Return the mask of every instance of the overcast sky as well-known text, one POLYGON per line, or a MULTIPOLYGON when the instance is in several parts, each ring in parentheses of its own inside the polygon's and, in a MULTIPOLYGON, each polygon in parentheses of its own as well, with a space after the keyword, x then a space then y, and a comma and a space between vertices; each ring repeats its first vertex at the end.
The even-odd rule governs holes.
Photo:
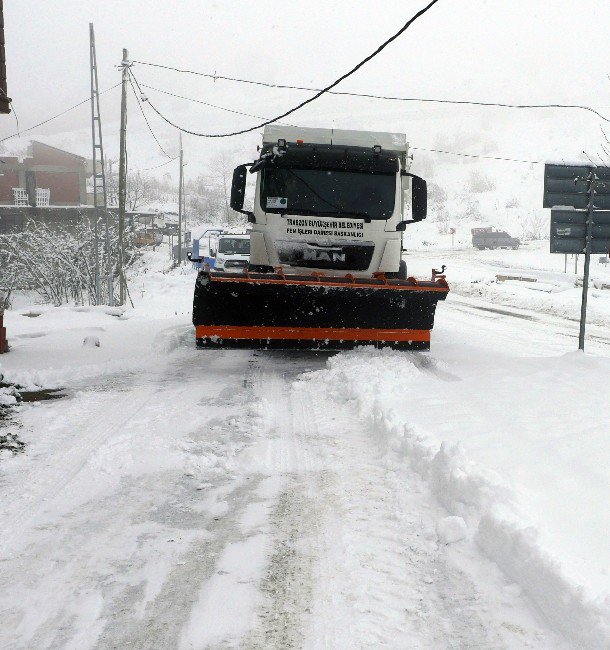
MULTIPOLYGON (((117 68, 124 46, 133 59, 270 82, 319 86, 335 79, 368 54, 426 3, 419 0, 348 1, 292 0, 172 0, 5 0, 5 29, 9 96, 13 99, 23 129, 87 97, 89 90, 88 22, 95 24, 101 88, 107 88, 119 81, 117 68)), ((609 0, 442 0, 379 56, 342 85, 340 89, 395 95, 524 103, 585 103, 610 115, 610 38, 610 4, 609 0)), ((496 113, 457 107, 449 109, 328 97, 290 117, 293 123, 408 131, 410 124, 427 124, 409 137, 431 147, 435 128, 455 138, 483 123, 493 132, 496 113)), ((211 81, 137 65, 133 69, 140 81, 163 89, 257 115, 272 116, 305 99, 307 93, 211 81)), ((252 126, 257 120, 179 101, 150 91, 151 100, 180 123, 195 130, 220 131, 252 126)), ((515 118, 516 125, 530 119, 562 124, 573 119, 576 131, 587 131, 589 139, 599 132, 599 120, 566 112, 515 118)), ((41 135, 89 128, 87 105, 40 130, 41 135)), ((120 103, 118 90, 104 96, 102 117, 112 142, 120 103)), ((168 149, 176 141, 176 133, 151 114, 151 122, 168 149)), ((143 123, 133 102, 130 108, 130 126, 144 139, 143 123)), ((0 117, 0 139, 15 131, 13 116, 0 117)), ((509 154, 546 155, 525 143, 509 154)), ((250 146, 252 137, 232 140, 228 147, 250 146)), ((206 147, 209 143, 190 139, 186 147, 206 147)), ((159 162, 164 158, 152 148, 159 162)))

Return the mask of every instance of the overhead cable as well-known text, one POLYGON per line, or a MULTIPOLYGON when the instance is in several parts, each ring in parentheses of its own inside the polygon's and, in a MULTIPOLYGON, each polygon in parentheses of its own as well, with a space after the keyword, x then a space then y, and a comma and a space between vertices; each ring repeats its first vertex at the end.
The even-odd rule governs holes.
POLYGON ((544 161, 537 161, 520 159, 516 159, 505 157, 501 157, 481 155, 469 154, 448 151, 435 149, 428 149, 414 146, 410 149, 427 152, 444 154, 462 157, 473 158, 479 158, 493 160, 532 164, 544 164, 544 161))
MULTIPOLYGON (((327 90, 325 93, 340 96, 344 96, 391 101, 429 103, 456 105, 465 105, 519 109, 575 109, 589 112, 610 123, 610 119, 592 107, 587 105, 554 103, 542 104, 518 104, 502 102, 494 102, 429 98, 413 97, 403 97, 344 91, 327 90)), ((244 79, 183 69, 165 65, 136 60, 132 62, 142 65, 170 70, 177 72, 200 76, 215 80, 221 80, 261 86, 270 88, 285 89, 313 92, 318 92, 322 90, 313 87, 271 83, 244 79)))
POLYGON ((224 111, 244 116, 253 117, 257 119, 268 119, 266 117, 248 113, 225 107, 189 97, 173 93, 142 83, 140 87, 155 91, 156 92, 177 98, 207 106, 224 111))
MULTIPOLYGON (((411 149, 427 152, 473 158, 479 158, 531 164, 543 164, 542 161, 536 161, 510 158, 506 157, 499 157, 480 155, 462 153, 443 150, 425 148, 412 146, 411 149)), ((140 87, 155 91, 163 94, 196 103, 243 115, 265 119, 264 117, 254 115, 230 109, 189 97, 173 93, 145 84, 140 84, 140 87)), ((168 163, 162 163, 161 165, 147 169, 154 169, 168 163)))
MULTIPOLYGON (((255 126, 249 128, 222 134, 216 134, 202 133, 189 130, 179 126, 173 122, 162 113, 149 101, 148 102, 152 109, 163 119, 169 124, 183 132, 194 136, 212 138, 220 138, 243 134, 257 130, 267 125, 278 121, 295 112, 306 105, 311 103, 349 77, 377 55, 391 43, 404 33, 416 20, 427 12, 427 11, 440 0, 432 0, 426 6, 419 11, 410 19, 392 36, 383 43, 372 53, 362 60, 346 73, 324 88, 316 92, 316 94, 289 110, 271 119, 265 121, 255 126)), ((134 80, 139 87, 136 77, 134 75, 134 80)))
MULTIPOLYGON (((0 142, 3 142, 14 137, 33 130, 54 120, 60 117, 86 103, 92 100, 90 94, 87 98, 61 112, 30 127, 22 129, 18 132, 12 134, 1 139, 0 142)), ((122 84, 120 82, 99 93, 101 95, 106 93, 116 88, 122 84)))
POLYGON ((140 171, 151 171, 167 165, 170 163, 175 161, 179 159, 179 155, 175 157, 170 159, 158 165, 150 167, 144 168, 140 171))
POLYGON ((160 150, 168 159, 172 158, 165 150, 160 143, 160 142, 153 130, 145 113, 137 91, 132 80, 132 76, 129 72, 129 81, 141 113, 147 126, 150 133, 157 144, 160 150))
MULTIPOLYGON (((504 157, 489 156, 463 153, 449 151, 436 149, 430 149, 412 146, 411 149, 416 150, 433 153, 437 153, 462 157, 487 159, 530 164, 545 164, 541 161, 537 161, 504 157)), ((141 87, 184 100, 209 106, 223 110, 243 115, 258 117, 261 119, 266 119, 261 117, 212 104, 193 98, 177 94, 144 84, 140 84, 141 87)), ((162 163, 161 165, 146 169, 154 169, 168 163, 162 163)))

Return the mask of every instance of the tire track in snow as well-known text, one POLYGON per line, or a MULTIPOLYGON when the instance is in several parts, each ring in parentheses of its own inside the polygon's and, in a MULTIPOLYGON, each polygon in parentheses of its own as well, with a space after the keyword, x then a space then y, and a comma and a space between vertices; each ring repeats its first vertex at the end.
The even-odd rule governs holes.
POLYGON ((258 612, 259 623, 243 645, 248 648, 294 648, 300 646, 304 621, 308 617, 312 595, 312 572, 314 564, 313 548, 319 549, 318 532, 319 513, 311 493, 310 484, 321 480, 317 459, 308 446, 304 445, 299 432, 300 423, 289 388, 291 382, 302 366, 301 362, 319 364, 326 356, 302 354, 264 353, 266 366, 257 383, 258 396, 266 405, 269 411, 266 471, 281 481, 280 493, 270 518, 273 544, 269 560, 260 587, 264 601, 258 612))
POLYGON ((34 523, 41 510, 64 489, 83 468, 93 452, 106 440, 129 423, 146 405, 154 396, 154 391, 145 386, 122 394, 114 394, 106 400, 96 399, 94 404, 85 397, 85 407, 81 401, 71 403, 56 421, 51 423, 47 431, 48 435, 63 427, 66 418, 70 420, 71 427, 79 432, 78 438, 67 441, 69 448, 62 447, 44 460, 44 466, 40 467, 39 463, 33 464, 29 472, 22 478, 18 496, 4 501, 8 504, 0 516, 1 526, 3 530, 1 552, 8 556, 14 549, 19 537, 23 531, 34 523))
MULTIPOLYGON (((245 538, 236 526, 258 483, 257 476, 243 482, 217 468, 205 490, 195 489, 200 476, 187 471, 198 466, 196 454, 205 454, 213 427, 221 429, 216 454, 230 465, 232 453, 248 443, 253 424, 247 415, 252 393, 241 386, 257 370, 250 355, 239 352, 226 358, 221 354, 214 360, 228 387, 235 382, 232 391, 222 390, 217 400, 206 399, 218 384, 218 378, 210 377, 207 387, 198 374, 200 355, 185 357, 186 364, 171 365, 144 377, 143 384, 121 392, 82 394, 57 406, 57 427, 46 432, 54 442, 53 453, 30 458, 31 470, 20 479, 25 491, 16 501, 12 532, 19 552, 5 569, 2 585, 3 620, 9 624, 0 635, 10 648, 13 640, 21 639, 15 647, 93 647, 115 648, 122 647, 176 647, 202 584, 215 572, 216 563, 226 547, 245 538), (189 426, 202 433, 201 443, 188 446, 191 462, 159 471, 130 474, 129 467, 119 469, 120 482, 114 482, 110 491, 95 492, 98 475, 116 471, 113 463, 121 457, 149 453, 166 437, 171 449, 190 442, 189 426), (214 401, 227 419, 208 426, 205 416, 197 423, 197 402, 205 404, 214 401), (204 503, 220 489, 227 509, 215 515, 204 503), (29 488, 27 483, 42 463, 46 466, 29 488), (54 498, 62 509, 52 517, 49 508, 54 498), (76 489, 91 485, 91 493, 82 498, 76 489), (29 598, 12 598, 11 593, 29 594, 29 598), (171 420, 182 417, 180 426, 171 420), (24 502, 30 509, 23 513, 24 502)), ((210 465, 204 456, 203 470, 210 465)))
MULTIPOLYGON (((470 577, 450 559, 449 550, 438 544, 435 523, 446 514, 417 475, 402 468, 392 467, 381 455, 366 422, 361 421, 350 407, 332 398, 314 380, 300 382, 294 389, 300 393, 308 417, 315 421, 311 429, 315 439, 306 441, 317 446, 334 478, 318 496, 318 501, 329 504, 334 528, 334 543, 325 580, 316 583, 311 625, 306 645, 314 648, 324 644, 325 632, 318 624, 324 620, 324 612, 331 611, 338 617, 351 610, 348 626, 335 626, 340 638, 337 647, 359 647, 382 646, 409 648, 493 648, 514 647, 551 648, 555 646, 538 633, 536 623, 527 629, 520 624, 523 620, 532 622, 527 607, 512 620, 507 593, 491 593, 487 585, 482 591, 470 577), (499 617, 487 614, 494 606, 501 611, 499 617)), ((475 562, 487 563, 482 557, 475 557, 475 562)), ((489 563, 489 571, 498 571, 489 563)))

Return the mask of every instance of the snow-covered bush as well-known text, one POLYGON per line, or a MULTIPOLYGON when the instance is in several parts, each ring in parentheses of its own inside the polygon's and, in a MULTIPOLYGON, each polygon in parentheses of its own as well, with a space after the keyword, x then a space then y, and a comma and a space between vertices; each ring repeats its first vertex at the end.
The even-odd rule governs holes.
MULTIPOLYGON (((94 223, 84 217, 79 223, 66 225, 52 225, 30 221, 23 232, 0 235, 0 291, 8 295, 13 291, 22 290, 34 291, 43 302, 57 305, 70 302, 81 304, 96 304, 95 273, 95 246, 94 223)), ((103 222, 99 223, 99 248, 100 274, 105 276, 109 265, 115 280, 114 285, 118 286, 118 230, 112 219, 110 224, 109 253, 106 249, 103 222)), ((132 234, 128 231, 125 238, 125 268, 129 267, 135 259, 132 241, 132 234)), ((101 283, 105 291, 106 282, 101 283)))

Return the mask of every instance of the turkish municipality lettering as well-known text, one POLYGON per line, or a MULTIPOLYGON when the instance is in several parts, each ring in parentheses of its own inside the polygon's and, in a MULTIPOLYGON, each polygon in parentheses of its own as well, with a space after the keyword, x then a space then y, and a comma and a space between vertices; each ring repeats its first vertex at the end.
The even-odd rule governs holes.
POLYGON ((336 221, 330 221, 318 219, 304 219, 286 218, 287 234, 309 235, 320 236, 335 236, 357 238, 363 238, 364 233, 359 231, 363 231, 364 226, 362 222, 336 221))

